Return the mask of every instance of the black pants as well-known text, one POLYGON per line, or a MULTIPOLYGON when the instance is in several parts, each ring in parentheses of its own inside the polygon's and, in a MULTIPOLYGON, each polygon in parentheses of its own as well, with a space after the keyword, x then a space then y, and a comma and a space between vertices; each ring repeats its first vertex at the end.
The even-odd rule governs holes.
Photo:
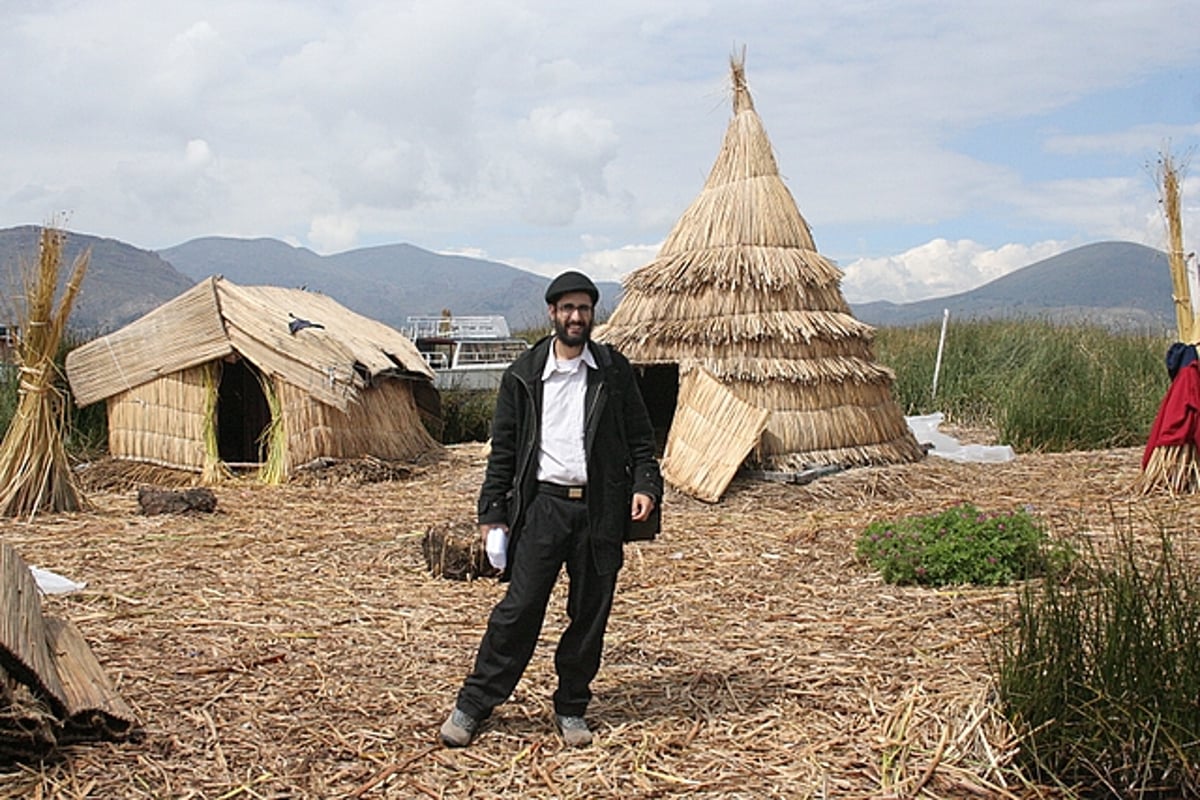
POLYGON ((569 623, 558 644, 554 659, 559 684, 553 698, 556 714, 582 717, 591 698, 590 684, 599 669, 606 626, 613 600, 617 574, 599 575, 596 571, 588 535, 587 507, 585 503, 539 493, 529 506, 527 521, 516 542, 507 592, 491 613, 471 674, 467 677, 457 697, 457 708, 477 719, 487 718, 493 708, 509 698, 532 656, 542 626, 551 592, 564 562, 569 576, 567 611, 569 623))

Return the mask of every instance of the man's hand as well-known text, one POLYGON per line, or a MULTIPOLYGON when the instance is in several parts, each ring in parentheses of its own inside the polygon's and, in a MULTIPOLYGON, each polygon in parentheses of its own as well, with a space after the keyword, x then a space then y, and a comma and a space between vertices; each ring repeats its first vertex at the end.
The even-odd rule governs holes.
POLYGON ((634 521, 643 521, 647 519, 655 507, 655 500, 649 495, 641 493, 635 493, 632 498, 631 509, 631 519, 634 521))

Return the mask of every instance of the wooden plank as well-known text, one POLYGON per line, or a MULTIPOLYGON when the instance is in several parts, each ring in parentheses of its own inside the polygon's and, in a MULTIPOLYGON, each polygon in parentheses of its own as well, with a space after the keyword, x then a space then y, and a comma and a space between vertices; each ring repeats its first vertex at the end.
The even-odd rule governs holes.
POLYGON ((825 465, 794 472, 753 470, 746 471, 745 475, 750 478, 764 481, 794 484, 805 484, 822 477, 843 471, 844 467, 840 465, 825 465))
POLYGON ((55 714, 63 714, 66 707, 63 690, 47 640, 46 629, 41 610, 41 595, 27 564, 10 544, 0 542, 0 643, 0 664, 13 678, 30 687, 36 695, 47 703, 55 714))
POLYGON ((62 682, 66 704, 66 738, 73 740, 84 738, 119 739, 129 734, 137 725, 136 716, 117 692, 76 626, 69 621, 51 617, 46 619, 47 641, 54 656, 58 674, 62 682))

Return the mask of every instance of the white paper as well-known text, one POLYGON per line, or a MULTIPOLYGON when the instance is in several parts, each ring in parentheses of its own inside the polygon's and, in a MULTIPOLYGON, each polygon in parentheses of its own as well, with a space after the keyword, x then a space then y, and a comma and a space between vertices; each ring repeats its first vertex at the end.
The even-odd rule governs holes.
POLYGON ((29 568, 40 590, 45 594, 67 594, 82 590, 86 587, 86 583, 77 583, 53 572, 41 569, 35 566, 30 566, 29 568))
POLYGON ((932 414, 905 418, 918 443, 933 445, 928 454, 959 462, 992 462, 997 463, 1010 461, 1015 458, 1015 453, 1011 447, 1006 445, 991 446, 979 445, 962 445, 956 439, 938 431, 938 427, 944 419, 943 413, 937 412, 932 414))
POLYGON ((489 530, 486 542, 486 554, 492 566, 498 569, 504 569, 506 565, 507 533, 503 528, 496 527, 489 530))

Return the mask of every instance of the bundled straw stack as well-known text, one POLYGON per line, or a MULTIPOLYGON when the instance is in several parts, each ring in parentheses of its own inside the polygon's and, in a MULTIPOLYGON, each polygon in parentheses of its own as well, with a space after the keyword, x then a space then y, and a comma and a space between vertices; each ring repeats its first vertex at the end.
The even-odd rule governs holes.
POLYGON ((68 461, 62 436, 65 425, 65 399, 56 385, 57 371, 54 359, 89 262, 90 250, 85 251, 76 258, 58 306, 54 309, 54 298, 58 284, 65 232, 47 226, 40 234, 38 266, 26 269, 26 306, 21 327, 22 335, 17 350, 20 378, 17 408, 0 448, 0 512, 7 516, 32 516, 41 511, 75 511, 86 505, 68 461))
MULTIPOLYGON (((720 153, 703 188, 666 239, 656 259, 625 279, 623 300, 596 337, 617 347, 639 366, 678 364, 681 386, 686 375, 702 368, 749 405, 770 411, 766 427, 749 459, 767 470, 798 471, 817 465, 862 465, 916 461, 924 456, 891 393, 895 374, 872 358, 873 329, 854 318, 840 291, 841 272, 817 251, 808 225, 779 174, 773 150, 747 88, 743 58, 732 61, 733 113, 720 153)), ((670 436, 675 436, 680 420, 676 417, 670 436)))
MULTIPOLYGON (((1135 482, 1135 487, 1145 495, 1162 489, 1173 494, 1191 493, 1200 489, 1200 459, 1196 453, 1200 441, 1200 376, 1194 363, 1176 371, 1156 417, 1143 457, 1143 470, 1135 482)), ((1168 151, 1160 157, 1157 179, 1161 189, 1161 201, 1169 238, 1168 263, 1171 273, 1179 343, 1194 349, 1200 329, 1200 321, 1194 311, 1183 245, 1180 192, 1180 167, 1168 151)))

